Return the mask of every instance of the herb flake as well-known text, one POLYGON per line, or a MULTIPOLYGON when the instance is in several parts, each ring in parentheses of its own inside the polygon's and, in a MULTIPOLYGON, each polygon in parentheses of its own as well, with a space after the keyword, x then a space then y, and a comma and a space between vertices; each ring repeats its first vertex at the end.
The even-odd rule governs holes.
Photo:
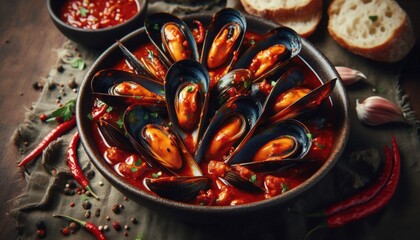
POLYGON ((86 17, 87 13, 89 13, 89 10, 85 8, 82 6, 79 8, 80 14, 82 17, 86 17))
POLYGON ((82 58, 78 57, 77 57, 73 59, 70 63, 73 68, 76 68, 80 70, 83 70, 85 67, 86 66, 84 60, 82 58))
POLYGON ((378 16, 376 15, 373 15, 369 16, 369 19, 373 22, 375 22, 378 18, 378 16))
POLYGON ((60 117, 65 121, 70 120, 73 116, 75 112, 76 99, 73 99, 71 100, 70 100, 63 106, 55 110, 51 113, 51 117, 56 118, 56 117, 60 117))
POLYGON ((256 174, 254 174, 250 177, 249 181, 252 183, 255 183, 257 179, 257 178, 256 174))

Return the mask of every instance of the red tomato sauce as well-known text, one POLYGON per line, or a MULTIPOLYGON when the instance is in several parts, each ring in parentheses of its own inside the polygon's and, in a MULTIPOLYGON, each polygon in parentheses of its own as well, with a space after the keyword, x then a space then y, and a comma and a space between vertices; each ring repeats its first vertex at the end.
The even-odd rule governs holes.
POLYGON ((139 6, 136 0, 67 0, 63 5, 60 12, 60 19, 66 23, 74 27, 86 29, 100 29, 115 26, 128 20, 134 16, 139 10, 139 6))
MULTIPOLYGON (((287 169, 278 173, 269 174, 265 175, 261 174, 255 174, 254 180, 267 190, 260 193, 250 193, 225 184, 219 178, 219 171, 224 171, 224 165, 215 170, 214 165, 214 161, 218 161, 223 165, 223 159, 215 159, 203 161, 199 165, 204 175, 211 178, 212 182, 209 188, 200 192, 196 198, 188 201, 188 203, 199 205, 233 205, 242 204, 264 200, 284 193, 298 186, 314 174, 322 165, 330 154, 336 135, 333 116, 332 105, 331 101, 326 101, 322 114, 324 114, 325 122, 321 127, 310 119, 301 120, 307 126, 311 134, 312 144, 308 154, 305 158, 315 160, 314 164, 303 165, 287 169)), ((117 149, 119 157, 115 160, 111 160, 106 156, 111 147, 106 144, 97 127, 97 123, 92 123, 92 132, 98 148, 106 160, 115 170, 119 174, 128 182, 137 188, 154 195, 144 184, 144 178, 153 178, 170 176, 159 169, 155 169, 143 163, 147 162, 139 154, 127 153, 117 149)), ((322 84, 321 81, 311 69, 299 58, 294 58, 286 69, 297 67, 303 71, 304 75, 304 80, 302 86, 313 89, 322 84)), ((143 56, 149 50, 158 53, 151 43, 147 43, 132 51, 137 56, 143 56)), ((125 109, 121 106, 113 107, 110 117, 115 123, 120 119, 125 109)), ((134 72, 125 59, 116 60, 114 68, 127 71, 134 72)), ((253 44, 253 39, 259 39, 258 35, 251 33, 247 33, 244 40, 243 48, 246 48, 253 44)), ((194 149, 192 140, 187 136, 187 148, 191 151, 194 149)), ((269 86, 272 83, 268 82, 260 89, 263 92, 271 90, 269 86)), ((99 107, 95 106, 93 111, 99 107)), ((245 51, 241 48, 241 52, 245 51)))

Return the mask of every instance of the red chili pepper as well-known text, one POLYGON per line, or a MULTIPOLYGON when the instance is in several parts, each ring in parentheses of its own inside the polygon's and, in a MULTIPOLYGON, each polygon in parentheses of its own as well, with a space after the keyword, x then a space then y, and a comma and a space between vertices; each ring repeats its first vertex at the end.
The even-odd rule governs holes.
POLYGON ((324 215, 329 216, 333 214, 346 209, 353 206, 364 203, 371 199, 384 187, 391 173, 392 168, 393 160, 391 155, 386 153, 385 165, 381 174, 377 181, 372 185, 364 190, 356 194, 345 200, 326 208, 323 212, 324 215))
POLYGON ((197 24, 198 28, 193 30, 195 31, 193 32, 197 32, 197 34, 195 36, 196 40, 195 38, 197 44, 201 44, 204 40, 205 32, 203 25, 200 21, 196 20, 194 20, 193 23, 197 24))
POLYGON ((53 217, 57 217, 67 219, 65 220, 73 221, 77 223, 84 228, 90 232, 99 240, 105 240, 107 239, 105 235, 101 232, 97 226, 90 222, 80 220, 69 216, 57 214, 54 214, 53 217))
POLYGON ((72 117, 71 119, 60 124, 54 129, 46 136, 43 139, 41 143, 18 164, 18 167, 24 166, 24 165, 38 157, 49 144, 69 130, 75 127, 76 123, 75 117, 72 117))
POLYGON ((389 161, 393 163, 392 165, 391 172, 389 176, 386 180, 386 184, 371 198, 364 202, 360 202, 359 204, 350 206, 340 211, 328 216, 325 222, 316 227, 309 232, 305 237, 305 238, 318 229, 327 227, 332 228, 340 227, 349 223, 359 220, 372 214, 378 211, 384 207, 391 199, 394 194, 399 180, 401 163, 399 150, 396 141, 395 137, 392 137, 393 156, 388 146, 385 146, 385 153, 387 162, 389 161))
POLYGON ((78 161, 77 154, 78 145, 80 137, 78 132, 76 132, 73 137, 69 145, 69 147, 67 151, 67 164, 69 167, 72 175, 77 182, 85 189, 91 193, 95 198, 99 200, 99 198, 93 191, 89 184, 88 180, 84 175, 83 171, 80 166, 78 161))

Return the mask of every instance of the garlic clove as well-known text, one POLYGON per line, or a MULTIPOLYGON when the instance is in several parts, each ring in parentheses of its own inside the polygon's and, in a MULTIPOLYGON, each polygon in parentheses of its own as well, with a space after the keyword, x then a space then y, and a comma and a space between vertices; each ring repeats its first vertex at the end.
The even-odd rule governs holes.
POLYGON ((342 66, 337 66, 335 67, 341 78, 342 79, 345 86, 348 86, 352 84, 361 80, 366 80, 367 78, 363 73, 357 70, 342 66))
POLYGON ((366 98, 361 104, 357 98, 356 103, 356 110, 359 120, 368 125, 376 126, 379 125, 394 122, 406 122, 406 120, 403 113, 397 105, 390 101, 382 97, 377 96, 373 96, 368 98, 366 98))

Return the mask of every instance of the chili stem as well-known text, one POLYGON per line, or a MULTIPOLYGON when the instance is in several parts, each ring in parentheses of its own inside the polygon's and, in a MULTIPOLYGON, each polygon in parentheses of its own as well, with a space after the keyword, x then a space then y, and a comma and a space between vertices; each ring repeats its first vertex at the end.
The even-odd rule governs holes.
POLYGON ((55 128, 46 136, 43 139, 40 144, 27 155, 18 165, 18 167, 19 167, 23 166, 37 158, 50 143, 56 139, 61 136, 66 132, 75 127, 76 123, 76 121, 75 117, 72 117, 71 119, 60 124, 55 128))

